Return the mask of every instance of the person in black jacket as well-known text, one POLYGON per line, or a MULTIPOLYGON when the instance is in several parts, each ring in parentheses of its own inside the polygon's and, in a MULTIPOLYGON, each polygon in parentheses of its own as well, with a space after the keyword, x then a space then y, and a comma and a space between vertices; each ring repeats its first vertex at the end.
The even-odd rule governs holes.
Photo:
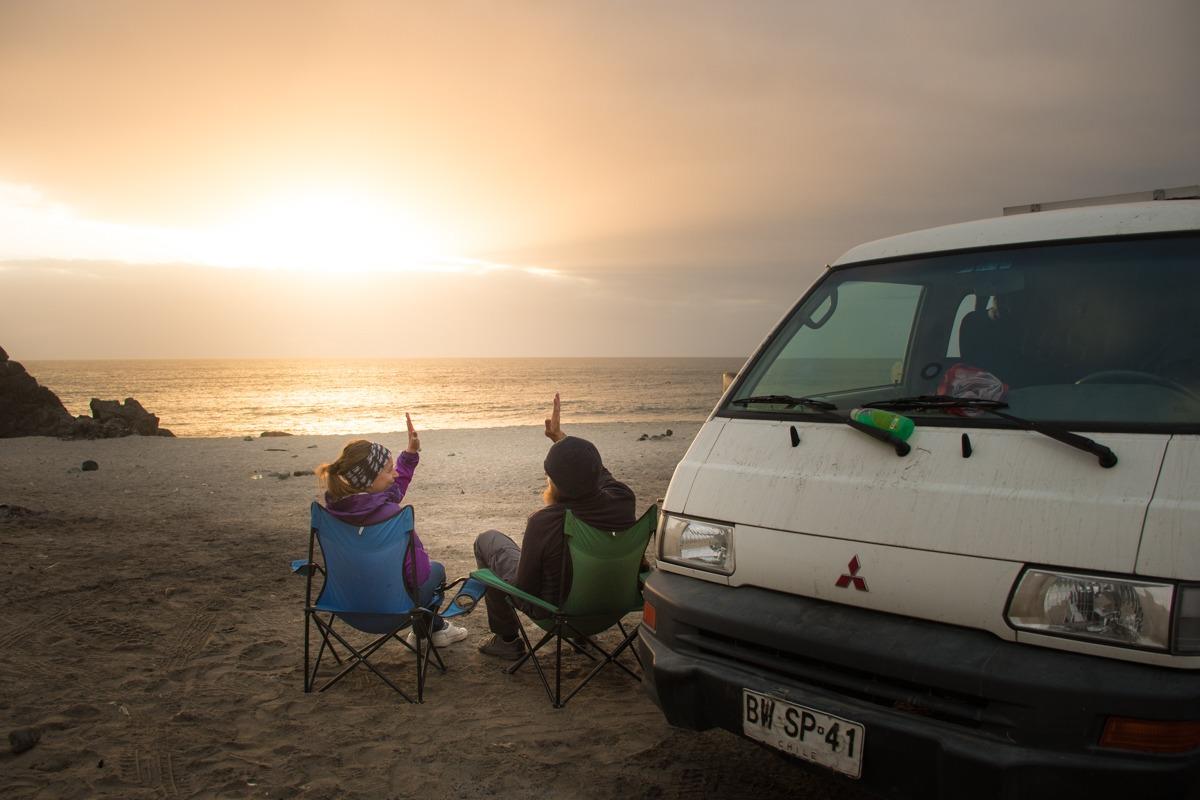
MULTIPOLYGON (((491 569, 497 576, 524 591, 557 605, 567 596, 571 583, 571 562, 564 535, 565 512, 569 509, 584 522, 600 529, 623 530, 636 523, 636 500, 633 491, 615 478, 604 466, 599 452, 590 441, 564 434, 561 428, 561 402, 556 393, 551 418, 545 420, 545 435, 554 442, 543 462, 548 481, 543 497, 546 505, 528 518, 521 547, 497 529, 479 534, 473 546, 478 567, 491 569)), ((485 595, 489 629, 494 633, 479 649, 484 654, 513 659, 519 658, 526 648, 518 634, 520 622, 502 593, 489 589, 485 595)), ((535 616, 546 616, 545 610, 516 601, 520 610, 535 616)))

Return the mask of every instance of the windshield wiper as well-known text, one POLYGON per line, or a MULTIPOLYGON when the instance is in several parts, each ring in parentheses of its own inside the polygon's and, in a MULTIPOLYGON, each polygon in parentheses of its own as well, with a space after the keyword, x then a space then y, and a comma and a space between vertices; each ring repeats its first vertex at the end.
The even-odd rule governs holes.
POLYGON ((928 410, 973 409, 1005 419, 1024 429, 1036 432, 1080 450, 1096 455, 1101 467, 1110 468, 1117 464, 1117 456, 1111 449, 1089 438, 1073 433, 1058 426, 1024 419, 1000 410, 1008 407, 1007 402, 975 398, 934 395, 919 395, 866 403, 865 407, 893 410, 928 410))
POLYGON ((832 411, 837 409, 837 405, 826 401, 808 397, 795 397, 788 395, 773 394, 769 395, 753 396, 730 401, 735 405, 747 405, 753 403, 780 404, 786 405, 790 408, 798 406, 826 411, 832 411))
POLYGON ((845 424, 893 447, 898 456, 906 456, 911 450, 911 446, 905 441, 890 432, 860 422, 850 417, 845 417, 828 412, 836 411, 837 407, 834 403, 809 397, 795 397, 788 395, 761 395, 730 401, 735 405, 747 405, 753 403, 783 404, 790 408, 799 406, 812 409, 818 412, 818 416, 826 420, 845 424))

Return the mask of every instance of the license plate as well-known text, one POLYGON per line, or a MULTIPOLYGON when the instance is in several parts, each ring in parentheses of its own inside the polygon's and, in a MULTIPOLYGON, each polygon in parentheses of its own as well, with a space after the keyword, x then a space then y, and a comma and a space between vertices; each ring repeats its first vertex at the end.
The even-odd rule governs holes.
POLYGON ((860 778, 865 729, 861 724, 749 690, 743 689, 743 731, 746 736, 769 745, 804 760, 830 768, 855 779, 860 778))

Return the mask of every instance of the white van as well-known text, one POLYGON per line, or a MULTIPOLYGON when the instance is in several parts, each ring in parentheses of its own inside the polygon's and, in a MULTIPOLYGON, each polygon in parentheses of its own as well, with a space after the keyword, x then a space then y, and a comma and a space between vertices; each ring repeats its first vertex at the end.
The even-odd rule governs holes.
POLYGON ((671 480, 657 539, 658 568, 647 583, 639 647, 650 693, 673 725, 696 729, 720 727, 852 778, 883 794, 917 797, 1197 797, 1200 787, 1200 199, 1166 199, 1027 212, 896 236, 856 247, 827 269, 751 357, 694 440, 671 480), (893 412, 916 423, 908 438, 848 416, 861 407, 893 412))

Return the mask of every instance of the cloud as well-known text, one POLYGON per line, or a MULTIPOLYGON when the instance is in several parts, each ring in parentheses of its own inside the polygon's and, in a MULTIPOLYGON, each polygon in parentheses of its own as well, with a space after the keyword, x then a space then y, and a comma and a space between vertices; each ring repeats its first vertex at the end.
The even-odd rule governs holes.
POLYGON ((177 263, 230 268, 280 269, 345 273, 398 272, 437 272, 478 274, 514 268, 545 277, 558 277, 558 271, 550 267, 511 264, 439 252, 437 239, 385 207, 330 193, 314 196, 287 197, 207 230, 126 224, 86 218, 34 187, 0 181, 0 260, 84 260, 159 265, 177 263))
MULTIPOLYGON (((367 289, 381 309, 399 302, 419 324, 389 347, 426 354, 664 354, 745 353, 828 262, 859 242, 920 228, 998 214, 1005 205, 1200 183, 1200 104, 1190 101, 1200 69, 1200 5, 1191 0, 1110 0, 811 3, 774 0, 745 4, 685 0, 630 4, 617 14, 605 3, 509 4, 246 3, 118 4, 50 0, 6 7, 0 41, 0 177, 0 258, 124 260, 148 265, 128 290, 151 305, 197 290, 213 331, 183 336, 180 348, 199 355, 335 352, 272 305, 275 299, 305 320, 357 307, 341 285, 367 289), (232 277, 171 263, 258 267, 232 277), (605 337, 579 335, 581 320, 604 322, 605 337)), ((61 337, 51 325, 26 342, 51 354, 88 351, 102 355, 149 353, 84 286, 106 274, 37 289, 40 302, 62 303, 79 294, 78 318, 106 321, 61 337)), ((113 294, 105 302, 156 325, 170 322, 113 294)), ((5 288, 30 274, 1 267, 5 288)))
POLYGON ((744 355, 779 314, 781 299, 760 296, 768 287, 755 276, 746 282, 745 290, 723 298, 707 294, 702 282, 684 289, 670 273, 655 270, 609 275, 550 276, 521 269, 492 270, 471 275, 431 272, 342 275, 255 269, 234 270, 179 264, 35 261, 0 262, 0 295, 17 299, 0 319, 0 343, 15 358, 299 357, 303 358, 430 357, 744 355))

